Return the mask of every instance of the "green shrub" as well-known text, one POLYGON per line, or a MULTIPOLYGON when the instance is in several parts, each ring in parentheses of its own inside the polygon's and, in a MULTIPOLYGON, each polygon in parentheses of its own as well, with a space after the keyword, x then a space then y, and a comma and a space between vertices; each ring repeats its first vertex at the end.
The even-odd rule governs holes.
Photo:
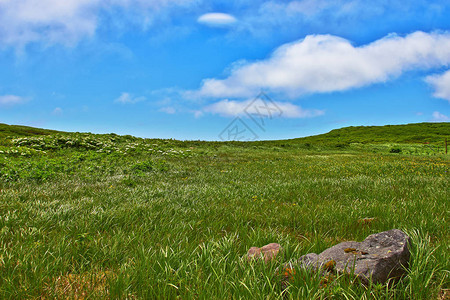
POLYGON ((145 161, 133 165, 131 169, 134 172, 149 172, 153 170, 154 168, 154 162, 152 161, 145 161))
POLYGON ((392 153, 401 153, 402 151, 400 148, 396 147, 395 148, 391 148, 389 152, 392 153))
POLYGON ((134 178, 130 177, 123 178, 121 182, 126 186, 131 187, 135 187, 137 184, 136 180, 134 178))

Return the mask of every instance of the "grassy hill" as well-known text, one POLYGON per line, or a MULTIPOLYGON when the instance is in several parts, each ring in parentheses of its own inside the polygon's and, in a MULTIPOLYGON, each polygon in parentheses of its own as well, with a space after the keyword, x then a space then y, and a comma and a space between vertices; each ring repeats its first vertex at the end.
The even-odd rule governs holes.
POLYGON ((9 137, 21 137, 25 136, 42 135, 47 135, 51 134, 60 133, 60 131, 50 130, 46 129, 42 129, 33 127, 16 125, 9 125, 1 123, 0 124, 0 138, 9 137))
MULTIPOLYGON (((445 138, 450 138, 450 122, 444 122, 442 123, 420 123, 401 125, 369 126, 351 126, 333 130, 327 133, 301 138, 297 138, 286 140, 255 142, 249 144, 282 143, 297 143, 344 144, 358 143, 369 144, 386 143, 425 144, 442 144, 445 138)), ((0 123, 0 138, 11 137, 21 137, 37 135, 47 135, 61 133, 65 133, 60 131, 30 127, 29 126, 11 125, 0 123)))
POLYGON ((290 140, 294 142, 323 143, 337 142, 346 144, 353 143, 405 143, 409 144, 426 143, 442 143, 445 138, 450 138, 450 123, 446 122, 442 123, 420 123, 401 125, 369 126, 353 126, 336 129, 324 134, 290 140))
POLYGON ((449 132, 449 123, 429 124, 425 123, 382 127, 352 127, 334 130, 327 134, 294 140, 246 142, 212 142, 147 139, 109 134, 67 133, 21 126, 0 125, 0 299, 404 299, 439 299, 450 287, 450 254, 448 250, 448 213, 450 156, 429 149, 430 145, 421 144, 423 137, 437 143, 449 132), (362 286, 351 276, 336 275, 327 277, 298 268, 297 259, 308 252, 318 253, 340 242, 364 240, 368 235, 395 228, 401 229, 412 237, 410 268, 405 277, 390 284, 362 286), (251 246, 259 247, 272 242, 280 243, 283 249, 275 261, 249 263, 244 257, 251 246), (293 262, 292 269, 284 269, 287 262, 293 262))

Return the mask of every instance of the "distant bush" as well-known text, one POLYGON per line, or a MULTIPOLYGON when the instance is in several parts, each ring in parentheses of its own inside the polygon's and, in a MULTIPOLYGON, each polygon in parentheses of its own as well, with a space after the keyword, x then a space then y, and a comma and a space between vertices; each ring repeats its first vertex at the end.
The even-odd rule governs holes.
POLYGON ((40 158, 35 160, 28 160, 4 161, 0 163, 1 167, 0 172, 0 179, 9 182, 21 180, 42 182, 52 178, 56 178, 62 174, 70 174, 74 172, 74 169, 68 160, 62 158, 56 159, 44 158, 40 158))
POLYGON ((134 178, 130 177, 127 177, 123 179, 122 182, 125 186, 131 187, 135 187, 138 183, 134 178))
POLYGON ((349 144, 345 143, 336 143, 335 146, 337 148, 345 148, 349 146, 349 144))
POLYGON ((400 153, 403 151, 399 148, 397 147, 395 148, 391 148, 389 152, 392 153, 400 153))
POLYGON ((28 137, 18 138, 11 141, 15 146, 24 146, 40 150, 47 150, 66 149, 71 148, 75 149, 92 150, 96 150, 105 149, 109 148, 113 146, 112 142, 108 139, 99 139, 93 135, 86 135, 56 135, 50 136, 28 137))
POLYGON ((153 170, 154 168, 154 162, 152 161, 146 161, 144 162, 138 163, 133 165, 131 169, 132 171, 137 172, 149 172, 153 170))

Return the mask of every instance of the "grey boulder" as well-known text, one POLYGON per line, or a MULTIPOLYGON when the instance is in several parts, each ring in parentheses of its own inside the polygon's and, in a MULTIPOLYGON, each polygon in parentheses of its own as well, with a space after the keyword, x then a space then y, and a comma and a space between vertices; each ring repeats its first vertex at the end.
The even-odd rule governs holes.
POLYGON ((360 278, 362 282, 367 284, 370 281, 377 283, 385 283, 388 279, 400 277, 405 273, 410 257, 410 238, 403 231, 396 229, 370 235, 362 242, 353 242, 355 241, 344 242, 327 249, 318 255, 313 253, 309 253, 299 258, 299 266, 308 269, 314 268, 315 269, 319 268, 325 272, 349 273, 354 274, 360 278))

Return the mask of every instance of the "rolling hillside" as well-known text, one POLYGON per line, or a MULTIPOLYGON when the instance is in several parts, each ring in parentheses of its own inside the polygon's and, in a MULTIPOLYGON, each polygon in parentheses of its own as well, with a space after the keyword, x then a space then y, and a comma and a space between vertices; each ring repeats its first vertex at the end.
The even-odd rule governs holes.
MULTIPOLYGON (((333 130, 327 133, 301 138, 297 138, 288 140, 289 143, 320 143, 339 143, 343 144, 358 143, 368 144, 387 143, 424 144, 428 143, 433 144, 442 144, 445 138, 450 138, 450 122, 444 122, 442 123, 420 123, 401 125, 369 126, 351 126, 333 130)), ((21 137, 39 135, 48 135, 58 133, 65 133, 60 131, 45 129, 16 125, 9 125, 0 123, 0 138, 11 137, 21 137)), ((261 144, 267 143, 266 142, 255 142, 261 144)), ((281 140, 276 142, 287 142, 281 140)))
POLYGON ((0 299, 329 299, 438 299, 449 288, 448 213, 450 156, 443 154, 442 146, 418 144, 424 139, 438 141, 448 134, 450 123, 375 127, 352 127, 334 130, 327 134, 300 139, 277 141, 239 142, 212 142, 147 139, 111 134, 68 133, 21 126, 0 125, 0 299), (408 274, 394 283, 363 286, 347 275, 322 276, 323 272, 311 272, 295 264, 305 253, 319 253, 343 241, 362 241, 370 234, 386 231, 397 227, 409 235, 413 244, 408 274), (274 261, 251 263, 244 257, 251 247, 259 247, 273 242, 279 243, 283 249, 274 261))
POLYGON ((312 143, 324 143, 337 142, 345 144, 354 143, 405 143, 409 144, 426 143, 442 143, 445 138, 450 138, 450 123, 420 123, 401 125, 371 126, 344 127, 340 129, 336 129, 324 134, 302 138, 289 140, 293 142, 312 143))
POLYGON ((1 123, 0 124, 0 138, 5 137, 21 137, 37 135, 47 135, 57 133, 62 133, 59 131, 45 129, 42 129, 33 127, 16 125, 9 125, 1 123))

